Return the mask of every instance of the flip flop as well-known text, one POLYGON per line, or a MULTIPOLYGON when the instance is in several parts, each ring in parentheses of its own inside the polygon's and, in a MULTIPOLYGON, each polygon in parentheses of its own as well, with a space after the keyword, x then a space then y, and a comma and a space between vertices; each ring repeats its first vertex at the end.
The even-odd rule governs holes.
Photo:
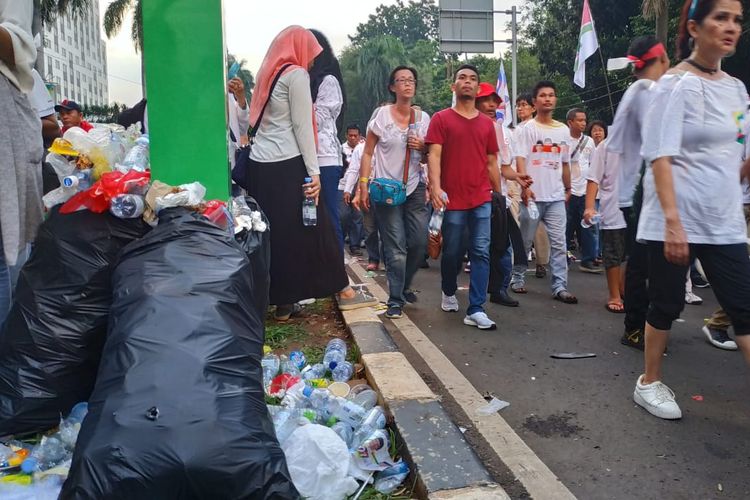
POLYGON ((521 286, 515 287, 511 285, 511 290, 515 293, 522 294, 526 294, 528 293, 524 286, 521 286))
POLYGON ((556 300, 568 304, 578 304, 578 299, 567 290, 562 290, 558 292, 552 297, 556 300))
POLYGON ((625 313, 624 306, 625 305, 621 302, 608 302, 605 306, 606 310, 611 313, 618 314, 620 314, 625 313))

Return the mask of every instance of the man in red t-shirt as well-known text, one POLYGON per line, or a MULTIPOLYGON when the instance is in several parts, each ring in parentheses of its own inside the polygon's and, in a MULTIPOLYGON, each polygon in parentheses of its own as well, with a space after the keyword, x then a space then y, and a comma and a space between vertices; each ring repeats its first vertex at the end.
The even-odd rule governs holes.
POLYGON ((78 127, 87 132, 91 130, 94 127, 83 118, 82 110, 79 104, 73 101, 65 99, 60 104, 55 106, 55 111, 59 112, 60 119, 63 123, 62 133, 64 134, 67 130, 73 127, 78 127))
POLYGON ((446 209, 442 227, 443 249, 441 264, 442 286, 442 301, 441 306, 444 311, 459 311, 459 306, 455 294, 457 287, 457 276, 461 266, 463 254, 462 237, 467 226, 469 233, 469 254, 471 266, 469 304, 464 324, 488 330, 495 329, 496 325, 485 313, 483 306, 486 301, 489 277, 491 218, 491 201, 492 191, 501 192, 500 173, 497 167, 497 154, 499 150, 494 125, 491 119, 476 110, 475 101, 479 86, 479 73, 473 65, 463 65, 456 71, 452 88, 456 98, 455 107, 437 112, 432 118, 425 141, 429 148, 428 163, 432 205, 435 210, 446 209))

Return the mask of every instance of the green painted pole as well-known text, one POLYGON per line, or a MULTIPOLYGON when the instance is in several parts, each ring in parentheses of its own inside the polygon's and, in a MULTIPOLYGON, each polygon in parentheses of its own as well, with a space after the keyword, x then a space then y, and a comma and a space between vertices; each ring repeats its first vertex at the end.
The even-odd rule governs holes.
POLYGON ((222 0, 144 0, 142 4, 145 71, 152 178, 173 185, 199 181, 207 188, 207 199, 229 199, 230 179, 227 146, 226 78, 222 0))

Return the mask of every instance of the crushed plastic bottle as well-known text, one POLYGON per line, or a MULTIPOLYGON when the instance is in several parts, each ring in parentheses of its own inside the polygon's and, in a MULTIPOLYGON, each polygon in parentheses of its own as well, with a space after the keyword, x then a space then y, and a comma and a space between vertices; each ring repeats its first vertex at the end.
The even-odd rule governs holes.
POLYGON ((379 406, 375 406, 367 413, 362 421, 361 425, 354 434, 353 439, 353 445, 360 445, 365 439, 375 431, 380 429, 384 429, 386 425, 386 416, 383 408, 379 406))
POLYGON ((135 145, 127 153, 121 164, 117 165, 117 169, 123 172, 131 170, 144 171, 148 170, 149 164, 149 136, 146 133, 135 141, 135 145))
POLYGON ((586 222, 586 220, 582 218, 580 223, 582 228, 587 229, 593 226, 597 225, 601 223, 602 218, 601 214, 597 213, 591 218, 591 219, 590 223, 586 222))
POLYGON ((304 353, 301 351, 292 351, 289 355, 289 360, 297 366, 298 370, 302 370, 305 366, 307 362, 304 353))
POLYGON ((263 357, 261 361, 261 365, 263 373, 263 377, 264 387, 268 387, 275 376, 279 373, 280 365, 280 360, 278 356, 274 354, 268 354, 263 357))
POLYGON ((347 424, 343 422, 338 422, 330 428, 335 432, 336 432, 347 445, 350 449, 353 436, 353 431, 351 427, 347 424))
POLYGON ((49 469, 57 465, 71 455, 71 451, 67 450, 59 435, 54 435, 49 437, 44 436, 39 444, 34 447, 29 457, 25 459, 21 465, 22 472, 28 474, 49 469))
POLYGON ((535 220, 539 219, 540 214, 537 206, 534 200, 529 198, 527 207, 528 215, 530 219, 535 220))
MULTIPOLYGON (((441 231, 443 221, 445 212, 445 205, 444 207, 434 212, 429 222, 429 233, 433 236, 437 236, 441 231)), ((442 197, 444 202, 448 200, 446 192, 445 194, 444 192, 442 197)))
POLYGON ((285 355, 279 355, 280 363, 280 369, 281 373, 287 373, 293 375, 300 375, 300 371, 297 365, 290 359, 285 355))
POLYGON ((346 382, 352 378, 354 371, 354 367, 350 362, 346 361, 341 361, 336 364, 332 371, 332 377, 334 381, 339 382, 346 382))
POLYGON ((145 210, 145 200, 143 196, 132 194, 121 194, 111 198, 110 208, 110 212, 115 216, 122 219, 132 219, 142 216, 145 210))
POLYGON ((374 489, 380 493, 388 495, 394 492, 404 481, 410 472, 407 463, 400 461, 395 464, 375 474, 374 489))
POLYGON ((68 417, 61 420, 59 430, 60 438, 67 448, 73 449, 77 441, 78 435, 83 421, 88 412, 88 402, 80 402, 73 407, 68 417))
POLYGON ((90 169, 75 170, 71 175, 66 176, 61 179, 61 187, 78 191, 82 191, 90 188, 92 183, 92 170, 90 169))
POLYGON ((282 408, 274 413, 272 416, 274 427, 279 444, 282 444, 296 429, 300 424, 300 418, 301 414, 299 410, 290 408, 282 408))
POLYGON ((285 395, 282 401, 282 406, 289 408, 304 408, 309 404, 309 400, 304 396, 303 392, 307 386, 304 382, 301 380, 287 388, 285 395))
POLYGON ((345 361, 347 352, 347 347, 345 342, 339 338, 335 338, 330 341, 326 347, 322 365, 324 365, 331 370, 335 369, 337 364, 345 361))
POLYGON ((67 202, 71 197, 77 193, 77 190, 74 188, 67 188, 61 185, 61 186, 49 192, 43 196, 42 200, 45 208, 49 209, 57 205, 67 202))
MULTIPOLYGON (((302 214, 304 226, 317 226, 317 207, 315 203, 315 199, 307 196, 307 190, 303 186, 303 197, 302 214)), ((307 184, 312 182, 312 178, 306 177, 304 181, 307 184)))
POLYGON ((324 377, 326 373, 327 369, 325 365, 320 363, 313 365, 309 365, 303 369, 301 373, 304 380, 309 380, 320 379, 324 377))

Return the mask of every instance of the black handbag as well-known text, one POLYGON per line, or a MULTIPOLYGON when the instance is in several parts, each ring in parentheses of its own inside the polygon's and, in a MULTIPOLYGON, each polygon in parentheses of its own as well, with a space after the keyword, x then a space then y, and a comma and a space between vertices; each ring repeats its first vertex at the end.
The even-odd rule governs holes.
MULTIPOLYGON (((283 73, 291 64, 284 64, 275 77, 271 85, 268 98, 260 112, 256 125, 252 127, 249 136, 250 143, 244 146, 240 146, 235 153, 235 163, 231 173, 232 181, 237 185, 246 190, 249 190, 248 180, 250 155, 252 140, 257 133, 266 108, 270 100, 273 91, 278 81, 283 73)), ((235 143, 237 140, 230 129, 230 137, 235 143)))

